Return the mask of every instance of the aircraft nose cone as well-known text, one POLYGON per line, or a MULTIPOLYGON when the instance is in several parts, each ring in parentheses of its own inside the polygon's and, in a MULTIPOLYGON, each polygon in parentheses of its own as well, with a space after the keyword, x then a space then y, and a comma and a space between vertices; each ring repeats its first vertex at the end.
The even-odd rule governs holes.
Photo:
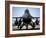
POLYGON ((32 17, 30 14, 28 9, 26 9, 24 15, 22 16, 23 18, 23 22, 28 23, 31 21, 31 17, 32 17))
POLYGON ((31 17, 31 16, 28 9, 26 9, 24 15, 21 17, 26 18, 31 17))

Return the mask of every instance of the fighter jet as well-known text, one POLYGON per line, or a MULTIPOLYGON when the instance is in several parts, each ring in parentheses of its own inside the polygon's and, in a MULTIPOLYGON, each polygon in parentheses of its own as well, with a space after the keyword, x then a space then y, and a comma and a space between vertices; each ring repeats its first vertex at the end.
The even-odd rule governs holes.
MULTIPOLYGON (((28 24, 30 24, 34 30, 35 26, 36 23, 38 26, 39 22, 38 18, 41 18, 39 17, 33 17, 30 13, 28 9, 26 9, 23 16, 21 17, 12 17, 14 18, 20 18, 19 23, 16 21, 18 25, 18 29, 20 25, 20 30, 25 24, 26 28, 27 30, 28 28, 28 24), (36 21, 34 22, 31 20, 33 19, 36 18, 36 21), (22 26, 21 23, 21 22, 23 22, 22 26), (22 19, 24 20, 21 20, 22 19)), ((17 20, 18 19, 16 19, 16 20, 17 20)))

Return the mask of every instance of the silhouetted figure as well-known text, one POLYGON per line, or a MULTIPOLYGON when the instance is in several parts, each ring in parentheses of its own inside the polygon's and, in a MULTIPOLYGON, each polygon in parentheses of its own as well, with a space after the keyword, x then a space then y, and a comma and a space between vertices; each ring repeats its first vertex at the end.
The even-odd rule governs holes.
POLYGON ((32 29, 35 29, 35 22, 33 22, 32 29))
POLYGON ((39 26, 39 21, 37 17, 35 22, 37 26, 38 24, 39 26))
POLYGON ((18 29, 19 27, 20 26, 22 21, 21 22, 21 17, 18 24, 18 29))
POLYGON ((25 24, 23 23, 20 27, 21 30, 22 28, 25 24))
POLYGON ((16 17, 15 25, 18 25, 18 22, 16 17))

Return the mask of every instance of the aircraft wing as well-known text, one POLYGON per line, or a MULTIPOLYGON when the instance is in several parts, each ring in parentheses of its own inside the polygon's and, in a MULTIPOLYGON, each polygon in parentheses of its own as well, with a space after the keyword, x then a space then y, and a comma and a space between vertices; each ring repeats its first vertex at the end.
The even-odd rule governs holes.
POLYGON ((39 17, 31 17, 34 18, 41 18, 39 17))
POLYGON ((22 17, 11 17, 15 19, 16 18, 24 18, 22 17))
MULTIPOLYGON (((22 17, 11 17, 15 19, 16 18, 24 18, 22 17)), ((36 18, 41 18, 39 17, 32 17, 33 19, 36 18)))

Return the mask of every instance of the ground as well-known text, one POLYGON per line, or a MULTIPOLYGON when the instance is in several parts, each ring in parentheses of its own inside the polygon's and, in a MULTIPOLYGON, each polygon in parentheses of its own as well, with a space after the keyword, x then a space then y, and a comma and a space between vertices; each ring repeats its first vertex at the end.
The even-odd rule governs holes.
MULTIPOLYGON (((35 25, 35 29, 32 29, 32 26, 30 25, 28 25, 28 29, 26 29, 26 26, 24 25, 21 30, 35 30, 39 30, 40 29, 40 25, 35 25)), ((16 28, 19 26, 13 26, 13 30, 16 31, 14 30, 19 30, 21 29, 16 28)))

